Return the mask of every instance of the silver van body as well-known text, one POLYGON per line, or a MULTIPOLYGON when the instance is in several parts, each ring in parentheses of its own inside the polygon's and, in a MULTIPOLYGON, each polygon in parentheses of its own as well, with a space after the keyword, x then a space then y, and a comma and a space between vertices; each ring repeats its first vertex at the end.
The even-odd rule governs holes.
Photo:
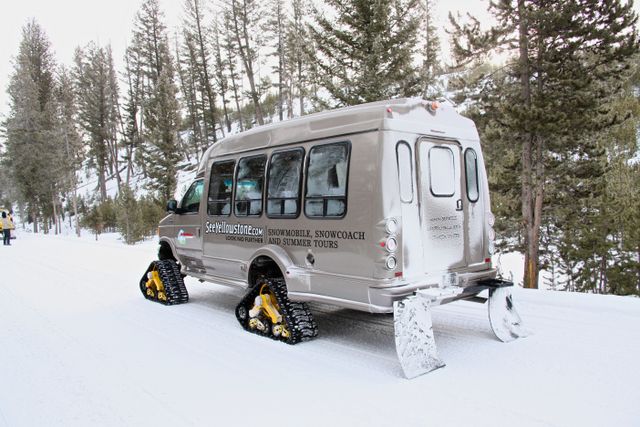
POLYGON ((474 122, 458 114, 453 107, 416 99, 397 99, 328 111, 256 128, 224 139, 209 148, 201 161, 195 179, 175 211, 162 220, 159 227, 160 242, 178 259, 183 274, 207 281, 244 288, 254 285, 256 278, 277 268, 284 280, 291 301, 318 301, 375 313, 393 313, 393 304, 423 289, 464 289, 451 299, 473 297, 478 291, 477 283, 497 276, 490 259, 493 248, 493 227, 486 173, 478 134, 474 122))

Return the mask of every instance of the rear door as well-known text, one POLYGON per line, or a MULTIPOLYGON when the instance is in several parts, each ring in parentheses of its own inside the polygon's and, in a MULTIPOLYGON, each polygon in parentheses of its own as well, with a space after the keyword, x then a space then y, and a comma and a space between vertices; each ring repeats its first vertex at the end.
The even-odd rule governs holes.
POLYGON ((418 174, 419 182, 421 235, 423 243, 423 263, 425 272, 443 271, 460 268, 466 266, 465 205, 462 199, 463 180, 461 170, 461 147, 456 141, 440 141, 431 139, 421 138, 418 142, 418 174))

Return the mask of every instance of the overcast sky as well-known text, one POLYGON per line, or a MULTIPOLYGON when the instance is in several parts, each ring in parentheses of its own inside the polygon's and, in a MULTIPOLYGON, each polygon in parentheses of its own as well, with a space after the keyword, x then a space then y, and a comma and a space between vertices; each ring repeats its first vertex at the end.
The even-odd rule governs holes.
MULTIPOLYGON (((118 71, 122 70, 124 51, 130 37, 134 17, 143 0, 7 0, 1 5, 0 44, 0 115, 4 116, 8 112, 6 91, 9 76, 13 70, 13 59, 17 53, 23 26, 33 17, 41 25, 48 36, 58 63, 71 64, 74 50, 78 46, 83 46, 93 40, 102 45, 111 44, 118 71)), ((449 11, 469 12, 486 22, 488 17, 486 10, 488 0, 440 0, 436 2, 439 21, 443 28, 449 11)), ((181 20, 183 0, 160 0, 161 6, 165 13, 167 24, 173 34, 181 20)), ((443 30, 441 38, 446 38, 443 30)))

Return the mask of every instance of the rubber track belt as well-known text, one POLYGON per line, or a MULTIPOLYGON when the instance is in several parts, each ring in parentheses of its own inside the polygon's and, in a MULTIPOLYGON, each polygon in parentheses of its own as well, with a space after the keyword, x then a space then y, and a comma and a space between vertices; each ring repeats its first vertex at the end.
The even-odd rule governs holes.
POLYGON ((309 309, 306 303, 298 302, 292 302, 288 299, 287 294, 286 285, 284 279, 266 279, 250 289, 237 306, 235 311, 237 319, 243 328, 248 331, 258 335, 267 336, 275 340, 279 340, 291 345, 310 340, 317 336, 317 326, 309 309), (275 296, 280 309, 280 313, 290 332, 290 336, 287 338, 273 335, 271 331, 271 322, 267 322, 268 328, 264 331, 249 328, 249 310, 253 307, 256 296, 260 293, 260 289, 265 282, 275 296), (244 319, 240 314, 242 308, 244 308, 244 319))
POLYGON ((140 289, 146 299, 166 305, 174 305, 188 302, 189 298, 188 293, 181 274, 179 265, 173 260, 156 260, 151 263, 140 281, 140 289), (148 280, 147 274, 155 268, 158 272, 159 276, 165 289, 166 301, 161 300, 157 298, 157 291, 155 297, 150 297, 146 292, 146 284, 148 280))

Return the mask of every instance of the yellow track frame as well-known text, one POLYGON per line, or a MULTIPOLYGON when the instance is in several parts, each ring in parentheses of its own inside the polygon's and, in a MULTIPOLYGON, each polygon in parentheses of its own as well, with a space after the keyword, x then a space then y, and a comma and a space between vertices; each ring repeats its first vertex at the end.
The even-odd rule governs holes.
POLYGON ((167 299, 164 285, 159 275, 158 271, 155 269, 150 272, 150 276, 146 283, 147 293, 151 298, 157 295, 158 300, 166 301, 167 299))

